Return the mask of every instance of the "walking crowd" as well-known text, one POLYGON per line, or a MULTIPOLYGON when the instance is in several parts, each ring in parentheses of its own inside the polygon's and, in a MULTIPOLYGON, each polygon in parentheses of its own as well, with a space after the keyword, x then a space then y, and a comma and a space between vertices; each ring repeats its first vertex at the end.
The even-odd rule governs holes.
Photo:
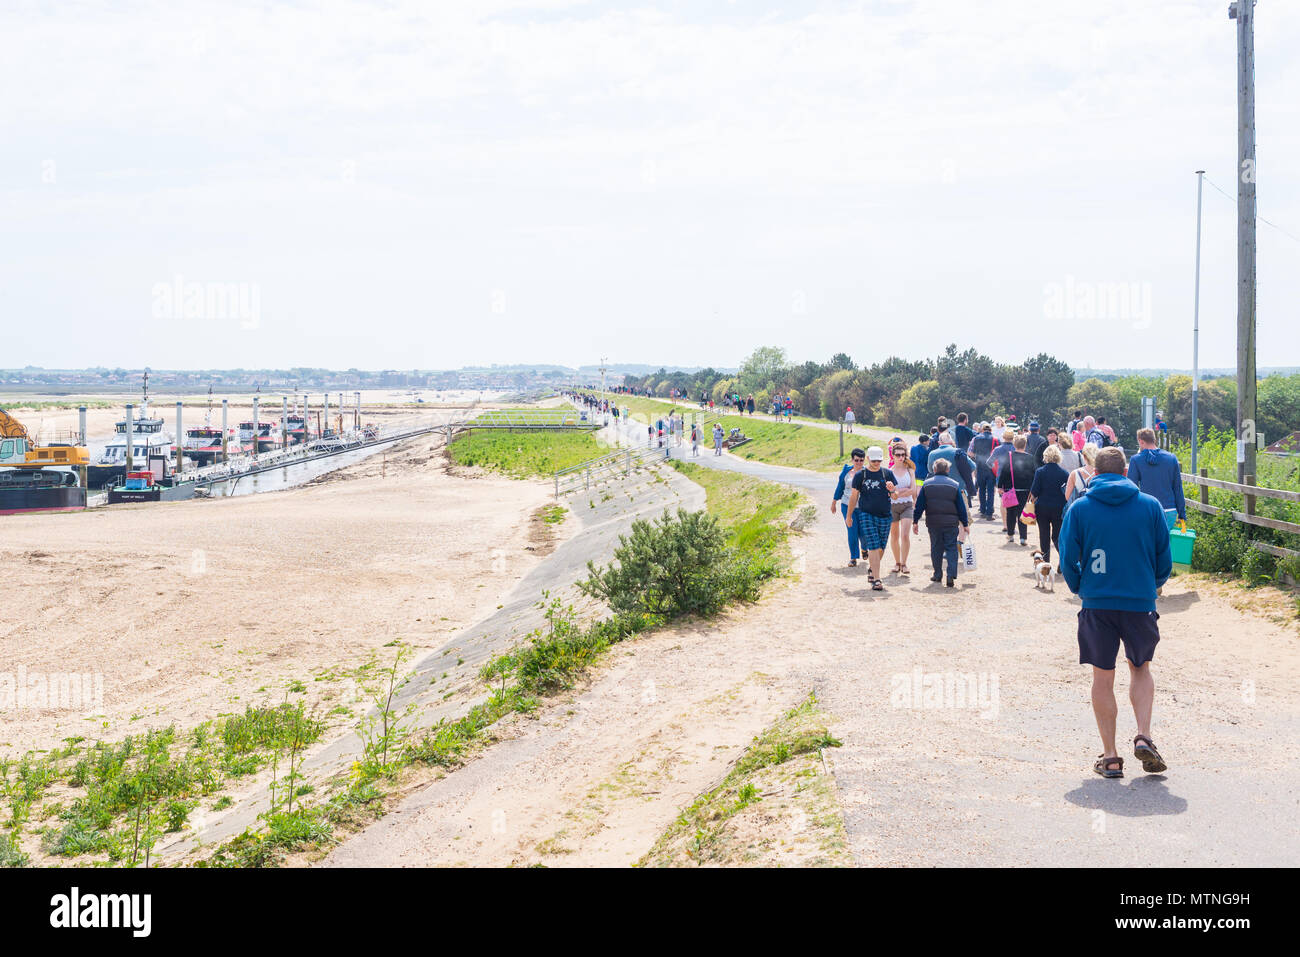
MULTIPOLYGON (((1138 430, 1139 449, 1129 461, 1107 422, 1078 410, 1064 427, 1043 429, 1033 420, 1023 431, 1001 416, 971 425, 963 412, 951 422, 944 416, 911 447, 898 435, 887 447, 855 448, 838 476, 830 508, 846 523, 850 568, 865 560, 872 592, 885 591, 881 567, 887 547, 895 564, 890 577, 909 576, 909 541, 925 522, 930 542, 931 581, 954 588, 959 570, 974 567, 974 547, 970 540, 972 520, 995 523, 1007 546, 1029 546, 1029 528, 1037 527, 1037 550, 1033 555, 1036 584, 1053 584, 1058 573, 1080 601, 1077 637, 1080 663, 1092 666, 1092 704, 1103 748, 1092 769, 1107 779, 1124 776, 1116 741, 1115 665, 1122 645, 1130 674, 1130 696, 1138 732, 1133 741, 1133 754, 1148 774, 1168 769, 1150 734, 1154 687, 1150 666, 1159 639, 1157 601, 1172 570, 1170 531, 1175 524, 1185 529, 1186 513, 1180 463, 1173 454, 1160 448, 1155 429, 1138 430)), ((850 408, 843 417, 847 428, 854 423, 850 408)))
MULTIPOLYGON (((1150 734, 1155 685, 1150 668, 1159 639, 1157 601, 1172 571, 1170 528, 1187 524, 1180 462, 1162 447, 1154 428, 1137 431, 1138 449, 1129 460, 1107 420, 1077 410, 1065 426, 1042 429, 1038 420, 1021 429, 1012 415, 971 424, 965 412, 950 420, 944 415, 912 445, 897 435, 884 447, 855 448, 837 478, 830 509, 846 524, 849 567, 867 566, 871 592, 885 591, 884 556, 888 548, 893 562, 890 578, 907 580, 912 543, 924 522, 930 545, 931 582, 955 587, 959 572, 976 568, 971 526, 983 521, 1004 538, 1004 547, 1030 546, 1029 528, 1037 528, 1037 549, 1031 554, 1036 583, 1053 592, 1057 575, 1080 600, 1077 631, 1079 662, 1092 668, 1091 702, 1103 748, 1092 769, 1105 778, 1123 777, 1124 760, 1117 752, 1114 680, 1119 648, 1124 648, 1136 727, 1132 753, 1148 774, 1168 769, 1150 734)), ((692 457, 710 436, 715 457, 722 455, 726 438, 721 424, 687 426, 675 410, 647 426, 647 444, 681 446, 689 436, 692 457)), ((724 404, 753 415, 755 399, 732 393, 724 404)), ((788 397, 773 399, 772 414, 789 416, 788 397)), ((844 414, 845 431, 851 432, 856 421, 850 406, 844 414)), ((616 405, 597 401, 596 410, 619 414, 616 405)), ((701 393, 700 407, 712 409, 713 401, 701 393)), ((577 397, 591 407, 591 397, 577 397)))

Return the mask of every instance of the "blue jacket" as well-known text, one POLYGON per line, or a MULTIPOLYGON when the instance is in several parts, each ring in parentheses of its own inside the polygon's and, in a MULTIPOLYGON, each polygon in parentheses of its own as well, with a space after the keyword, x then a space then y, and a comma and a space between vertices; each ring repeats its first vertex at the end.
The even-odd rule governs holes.
POLYGON ((919 522, 929 509, 927 519, 928 527, 945 528, 969 525, 969 517, 961 485, 955 480, 947 476, 937 475, 930 478, 919 490, 913 512, 913 522, 919 522), (950 492, 945 492, 946 488, 955 491, 955 495, 950 492), (931 493, 929 501, 926 496, 927 491, 931 493))
POLYGON ((1154 497, 1160 502, 1163 509, 1176 509, 1179 518, 1185 520, 1186 513, 1180 463, 1176 456, 1167 451, 1159 449, 1145 449, 1135 454, 1129 463, 1128 477, 1141 491, 1154 497))
POLYGON ((927 465, 929 451, 927 445, 919 443, 912 447, 909 454, 909 458, 915 463, 916 469, 916 478, 919 483, 927 477, 929 473, 927 465))
POLYGON ((1066 504, 1064 493, 1064 487, 1070 475, 1057 463, 1048 463, 1036 470, 1030 492, 1035 501, 1036 509, 1051 514, 1059 514, 1064 511, 1066 504))
POLYGON ((1120 474, 1098 473, 1093 477, 1087 493, 1067 510, 1059 538, 1060 570, 1071 591, 1081 596, 1083 608, 1135 611, 1155 611, 1155 591, 1166 582, 1172 570, 1169 531, 1159 502, 1138 490, 1137 486, 1120 474))
POLYGON ((940 459, 945 459, 949 462, 950 470, 950 477, 956 470, 956 449, 951 446, 941 446, 929 452, 927 458, 927 474, 933 472, 933 463, 940 459))

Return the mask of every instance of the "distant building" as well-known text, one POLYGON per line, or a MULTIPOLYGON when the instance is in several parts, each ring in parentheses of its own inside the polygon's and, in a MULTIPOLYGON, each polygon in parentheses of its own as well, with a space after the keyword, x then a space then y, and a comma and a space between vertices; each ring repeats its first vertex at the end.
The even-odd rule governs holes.
POLYGON ((1300 454, 1300 431, 1297 431, 1267 446, 1265 451, 1269 453, 1280 454, 1300 454))

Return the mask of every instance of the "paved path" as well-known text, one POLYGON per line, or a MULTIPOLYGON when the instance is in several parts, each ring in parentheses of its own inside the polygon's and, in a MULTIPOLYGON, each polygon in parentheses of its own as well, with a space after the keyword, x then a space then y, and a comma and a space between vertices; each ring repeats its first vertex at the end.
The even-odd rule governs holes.
MULTIPOLYGON (((1300 780, 1296 759, 1300 733, 1300 673, 1296 627, 1280 628, 1176 577, 1160 603, 1162 642, 1153 667, 1157 683, 1154 735, 1172 767, 1165 775, 1146 775, 1127 752, 1124 781, 1103 780, 1088 769, 1100 746, 1088 701, 1089 670, 1077 664, 1074 625, 1079 603, 1059 581, 1054 595, 1033 588, 1027 548, 1007 544, 1000 525, 980 522, 973 533, 982 566, 953 591, 928 581, 928 536, 914 537, 911 581, 895 575, 883 596, 848 584, 862 576, 832 563, 808 574, 829 574, 835 582, 826 598, 827 622, 860 640, 870 666, 834 660, 816 676, 825 706, 840 718, 845 745, 833 758, 855 856, 863 864, 1224 865, 1300 863, 1300 831, 1294 825, 1300 780), (996 682, 997 707, 984 718, 971 708, 884 708, 894 690, 893 679, 919 670, 924 675, 970 674, 996 682), (851 604, 841 619, 830 608, 834 599, 851 604)), ((815 473, 702 452, 690 460, 812 490, 822 516, 816 535, 839 546, 845 539, 842 521, 828 517, 833 482, 815 473)), ((1134 734, 1123 666, 1117 684, 1120 744, 1134 734)))
MULTIPOLYGON (((836 432, 840 431, 840 423, 802 416, 796 416, 788 422, 784 418, 774 419, 770 414, 765 415, 757 411, 754 416, 745 415, 744 418, 771 424, 794 426, 806 426, 836 432)), ((909 433, 859 423, 855 425, 853 433, 846 433, 846 447, 854 441, 849 436, 860 436, 859 441, 886 442, 897 436, 908 437, 909 433)), ((677 410, 683 412, 689 425, 689 414, 703 412, 697 404, 682 402, 674 403, 670 400, 653 397, 638 396, 634 398, 663 404, 666 411, 677 410)), ((726 407, 717 407, 714 411, 721 415, 739 415, 734 410, 726 407)), ((914 433, 909 445, 914 441, 914 433)))

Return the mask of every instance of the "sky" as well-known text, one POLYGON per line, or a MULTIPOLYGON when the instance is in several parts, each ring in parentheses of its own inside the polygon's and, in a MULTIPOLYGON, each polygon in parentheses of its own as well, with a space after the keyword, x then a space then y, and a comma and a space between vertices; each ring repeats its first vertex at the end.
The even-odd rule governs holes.
MULTIPOLYGON (((0 9, 0 366, 451 368, 474 364, 619 362, 734 367, 757 345, 781 345, 798 362, 846 352, 859 363, 936 355, 950 341, 1011 363, 1047 351, 1078 367, 1191 367, 1197 168, 1229 194, 1236 194, 1236 29, 1223 0, 763 2, 700 0, 652 4, 509 0, 42 2, 7 1, 0 9)), ((1287 232, 1259 224, 1258 364, 1300 365, 1300 3, 1265 0, 1256 6, 1258 213, 1287 232)), ((1235 364, 1236 203, 1205 185, 1199 358, 1203 367, 1235 364)))

